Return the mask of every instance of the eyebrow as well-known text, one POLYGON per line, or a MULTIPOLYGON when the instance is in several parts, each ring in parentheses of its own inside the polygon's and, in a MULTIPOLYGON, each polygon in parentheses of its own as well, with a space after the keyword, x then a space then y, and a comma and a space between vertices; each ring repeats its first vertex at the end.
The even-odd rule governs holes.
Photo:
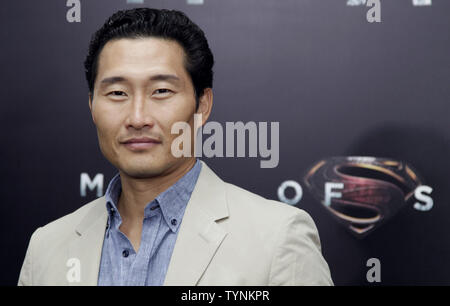
MULTIPOLYGON (((158 75, 151 76, 148 81, 168 81, 173 83, 177 83, 181 81, 181 79, 175 75, 169 74, 156 74, 158 75)), ((125 77, 119 76, 111 76, 113 77, 108 77, 103 79, 100 83, 100 86, 104 86, 123 82, 128 82, 128 81, 125 77)))

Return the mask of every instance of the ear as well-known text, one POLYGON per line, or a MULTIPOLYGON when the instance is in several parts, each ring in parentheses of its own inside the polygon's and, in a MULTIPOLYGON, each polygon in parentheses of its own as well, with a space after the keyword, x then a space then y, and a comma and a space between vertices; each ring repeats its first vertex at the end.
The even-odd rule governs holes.
POLYGON ((95 125, 95 120, 92 107, 93 107, 92 104, 92 95, 93 94, 89 93, 89 108, 91 113, 92 119, 95 125))
POLYGON ((213 100, 213 95, 212 88, 205 88, 203 94, 199 99, 199 105, 197 110, 196 113, 202 115, 202 126, 205 124, 209 117, 212 110, 213 100))

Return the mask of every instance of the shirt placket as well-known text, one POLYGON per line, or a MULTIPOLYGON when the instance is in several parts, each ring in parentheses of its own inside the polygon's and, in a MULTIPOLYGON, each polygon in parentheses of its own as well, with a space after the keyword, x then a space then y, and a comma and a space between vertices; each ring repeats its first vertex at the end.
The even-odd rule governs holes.
POLYGON ((141 242, 140 247, 135 260, 129 270, 130 276, 128 284, 136 286, 145 286, 147 278, 149 271, 149 263, 151 259, 153 251, 155 247, 155 242, 158 234, 158 230, 160 225, 161 219, 161 214, 159 210, 153 210, 143 219, 143 226, 141 238, 141 242))

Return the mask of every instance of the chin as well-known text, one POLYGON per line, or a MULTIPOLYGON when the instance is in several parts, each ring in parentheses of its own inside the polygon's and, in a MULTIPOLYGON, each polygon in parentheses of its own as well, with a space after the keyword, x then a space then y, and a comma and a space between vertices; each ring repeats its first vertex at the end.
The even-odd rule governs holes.
POLYGON ((125 173, 127 176, 138 179, 143 179, 147 178, 156 177, 160 175, 162 171, 158 168, 148 167, 126 167, 121 169, 121 171, 125 173))
POLYGON ((120 170, 129 176, 135 178, 147 178, 159 176, 163 174, 167 169, 171 167, 171 164, 161 160, 147 159, 137 159, 133 160, 128 160, 120 165, 120 170))

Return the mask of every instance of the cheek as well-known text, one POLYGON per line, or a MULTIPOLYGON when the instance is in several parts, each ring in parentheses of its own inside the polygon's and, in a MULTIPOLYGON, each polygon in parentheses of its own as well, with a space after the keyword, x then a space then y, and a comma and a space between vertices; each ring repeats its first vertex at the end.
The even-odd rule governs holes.
POLYGON ((172 129, 172 127, 175 123, 180 122, 188 123, 191 127, 192 129, 191 122, 192 120, 193 122, 193 111, 186 111, 186 108, 182 109, 182 107, 171 112, 162 120, 160 122, 163 126, 164 134, 169 138, 173 140, 175 138, 179 136, 179 134, 175 133, 173 134, 171 133, 172 129))
POLYGON ((117 129, 117 124, 118 116, 112 114, 106 110, 99 108, 95 112, 96 120, 96 125, 99 136, 101 141, 105 144, 109 144, 111 140, 113 140, 115 136, 115 132, 117 129))
POLYGON ((181 101, 175 105, 173 112, 171 115, 172 122, 174 123, 178 121, 187 122, 192 119, 195 112, 195 100, 193 97, 187 96, 189 97, 184 96, 179 99, 183 101, 181 101))
POLYGON ((184 122, 188 121, 193 114, 195 110, 195 99, 191 98, 185 94, 179 94, 171 100, 166 103, 165 105, 163 101, 159 105, 155 105, 154 110, 152 114, 155 121, 166 130, 168 129, 170 132, 170 127, 176 122, 184 122))

